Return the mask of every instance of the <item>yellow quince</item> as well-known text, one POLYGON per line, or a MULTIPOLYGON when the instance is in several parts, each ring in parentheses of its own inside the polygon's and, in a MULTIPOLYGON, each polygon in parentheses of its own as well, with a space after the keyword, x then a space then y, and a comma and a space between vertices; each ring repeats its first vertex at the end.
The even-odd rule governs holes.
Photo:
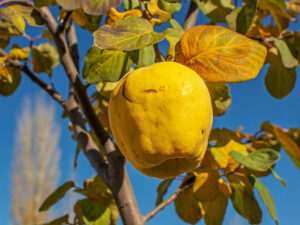
POLYGON ((181 64, 174 62, 161 62, 148 67, 140 68, 125 76, 118 84, 111 94, 108 109, 110 126, 112 133, 121 152, 131 163, 137 170, 146 175, 159 178, 168 178, 177 176, 184 172, 190 171, 197 167, 203 158, 206 151, 208 140, 212 125, 213 117, 211 101, 208 89, 200 76, 191 69, 181 64))

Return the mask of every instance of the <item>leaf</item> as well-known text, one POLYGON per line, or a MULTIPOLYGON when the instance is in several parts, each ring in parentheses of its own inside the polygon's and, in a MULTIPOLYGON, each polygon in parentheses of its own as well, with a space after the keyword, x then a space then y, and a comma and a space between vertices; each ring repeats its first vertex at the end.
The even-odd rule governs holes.
POLYGON ((63 224, 68 223, 69 219, 69 215, 67 214, 59 218, 57 218, 49 222, 42 224, 43 225, 65 225, 63 224))
POLYGON ((124 0, 123 3, 124 4, 124 8, 126 11, 132 9, 139 7, 139 0, 124 0))
POLYGON ((237 183, 231 183, 231 187, 233 191, 231 196, 231 200, 234 207, 237 212, 248 220, 250 224, 260 224, 261 222, 262 216, 262 212, 255 198, 252 190, 247 187, 237 183))
POLYGON ((214 142, 215 144, 214 148, 215 147, 220 147, 224 146, 230 142, 232 140, 236 142, 240 142, 240 137, 238 137, 236 132, 233 131, 226 128, 221 128, 223 129, 217 128, 216 128, 211 131, 211 133, 209 139, 210 142, 214 142))
POLYGON ((72 188, 75 187, 75 183, 72 181, 68 181, 56 189, 51 195, 46 198, 42 204, 39 209, 39 212, 44 211, 46 211, 52 206, 64 197, 67 192, 72 188))
POLYGON ((70 11, 75 10, 81 7, 81 0, 56 0, 56 1, 60 6, 66 10, 70 11))
POLYGON ((31 49, 29 47, 25 48, 20 48, 20 47, 16 45, 12 47, 9 53, 8 57, 15 60, 24 60, 28 59, 30 52, 31 49))
POLYGON ((4 48, 3 49, 8 45, 10 41, 10 37, 7 35, 2 35, 1 33, 0 38, 0 48, 4 48))
POLYGON ((42 33, 42 37, 48 40, 53 43, 55 42, 53 38, 48 29, 44 29, 42 33))
POLYGON ((162 201, 163 203, 163 197, 166 193, 169 187, 174 179, 166 179, 162 181, 159 185, 157 189, 157 194, 156 205, 159 205, 162 201))
POLYGON ((241 11, 239 11, 236 22, 237 29, 236 31, 240 33, 245 34, 247 33, 252 23, 253 23, 256 11, 256 8, 257 0, 250 0, 246 2, 246 4, 242 7, 241 11))
POLYGON ((2 20, 3 19, 13 26, 18 33, 18 35, 20 35, 24 33, 25 29, 25 25, 26 25, 24 20, 23 17, 16 14, 15 11, 10 8, 2 8, 0 11, 0 16, 2 16, 2 20))
POLYGON ((49 6, 56 5, 56 0, 34 0, 34 6, 38 7, 49 6))
POLYGON ((83 220, 86 225, 109 225, 110 223, 110 209, 104 205, 98 202, 87 199, 83 199, 81 202, 81 208, 83 220))
POLYGON ((88 83, 97 83, 101 81, 107 81, 111 82, 113 81, 117 81, 124 75, 128 72, 133 62, 132 61, 129 54, 125 52, 121 51, 113 50, 102 50, 94 46, 94 47, 90 48, 87 53, 85 58, 85 62, 82 74, 83 74, 83 79, 88 83))
POLYGON ((154 46, 149 46, 138 50, 134 50, 131 55, 131 57, 136 66, 136 70, 138 68, 149 66, 155 63, 155 51, 153 47, 154 46))
POLYGON ((225 22, 225 18, 234 8, 234 4, 233 6, 231 0, 204 0, 206 1, 200 0, 193 0, 198 6, 203 13, 210 19, 211 19, 213 23, 220 23, 225 22))
POLYGON ((43 43, 37 47, 33 47, 32 50, 32 64, 34 71, 34 72, 39 73, 45 72, 49 74, 51 77, 52 73, 52 68, 57 66, 59 62, 59 56, 57 51, 55 47, 52 45, 48 43, 43 43))
POLYGON ((233 151, 229 154, 233 157, 233 159, 251 169, 259 171, 267 171, 274 164, 279 160, 280 156, 280 155, 277 151, 270 149, 260 149, 253 152, 246 156, 238 152, 233 151))
POLYGON ((118 8, 121 3, 121 0, 81 0, 81 4, 84 12, 91 15, 102 15, 106 14, 109 9, 112 8, 118 8))
POLYGON ((165 37, 168 41, 170 45, 166 55, 167 55, 168 59, 169 57, 174 58, 175 54, 175 47, 176 45, 180 40, 184 32, 185 31, 181 29, 169 28, 163 32, 165 35, 165 37))
POLYGON ((280 99, 285 97, 289 95, 293 89, 296 81, 296 74, 295 69, 291 69, 283 67, 283 65, 279 64, 271 64, 269 68, 265 77, 265 84, 269 93, 275 98, 280 99))
POLYGON ((175 61, 187 66, 196 71, 201 77, 210 82, 239 82, 255 78, 263 65, 267 52, 264 46, 244 36, 222 27, 216 26, 201 25, 192 28, 185 32, 180 41, 176 47, 176 51, 175 61))
POLYGON ((14 93, 21 81, 21 75, 19 70, 14 67, 8 66, 6 64, 2 57, 0 59, 0 94, 4 96, 8 96, 14 93))
POLYGON ((231 194, 232 194, 232 190, 230 185, 223 179, 219 178, 218 181, 218 185, 220 193, 222 193, 225 197, 230 198, 231 194))
POLYGON ((219 176, 218 170, 206 169, 200 168, 196 170, 196 172, 195 181, 193 185, 193 192, 197 199, 201 201, 211 201, 216 198, 219 192, 218 182, 219 176))
POLYGON ((152 17, 156 17, 160 20, 164 22, 168 22, 171 18, 172 17, 170 13, 161 9, 158 4, 159 0, 150 0, 147 5, 147 9, 152 17))
POLYGON ((161 9, 170 13, 173 14, 177 12, 181 9, 181 0, 175 0, 171 2, 169 2, 166 0, 159 0, 158 3, 158 5, 161 9))
POLYGON ((184 221, 188 223, 194 224, 196 223, 202 218, 201 205, 200 201, 195 197, 193 193, 192 188, 189 188, 183 192, 176 198, 174 202, 177 215, 184 221))
POLYGON ((29 25, 33 26, 37 26, 38 27, 44 25, 44 21, 41 16, 39 12, 35 9, 29 6, 20 5, 16 4, 17 5, 11 5, 6 8, 8 8, 12 9, 14 11, 20 16, 24 17, 27 21, 29 25))
POLYGON ((203 208, 204 220, 206 225, 222 225, 226 210, 228 202, 228 198, 225 196, 220 192, 219 192, 214 200, 210 201, 202 202, 203 208))
POLYGON ((160 41, 164 38, 164 35, 159 33, 154 32, 151 24, 146 20, 142 18, 132 17, 126 17, 124 20, 118 21, 115 23, 114 27, 112 27, 105 25, 98 29, 94 34, 94 38, 95 38, 94 42, 96 46, 102 49, 109 49, 130 51, 131 50, 140 49, 150 45, 152 45, 160 41))
POLYGON ((268 209, 270 215, 275 221, 277 225, 278 225, 278 220, 277 216, 274 202, 272 197, 269 191, 265 186, 259 179, 252 175, 248 175, 248 177, 253 187, 257 189, 260 196, 263 202, 264 202, 268 209))
POLYGON ((287 44, 284 40, 280 40, 276 38, 275 37, 274 42, 275 46, 277 47, 280 53, 281 58, 282 62, 283 65, 287 68, 293 68, 297 66, 298 65, 298 61, 292 54, 290 50, 288 45, 287 44))
POLYGON ((173 27, 171 28, 179 29, 183 31, 184 31, 182 27, 177 20, 176 20, 172 18, 173 19, 169 19, 171 20, 169 21, 171 26, 173 27))
POLYGON ((289 24, 290 19, 288 13, 286 12, 286 8, 285 1, 283 0, 260 0, 258 4, 258 6, 260 9, 264 9, 269 11, 274 19, 278 27, 279 31, 281 31, 287 28, 289 24))
POLYGON ((286 134, 284 133, 282 129, 276 126, 273 126, 274 132, 277 137, 279 141, 282 145, 285 151, 297 167, 300 168, 300 149, 298 145, 286 134))
POLYGON ((235 151, 236 151, 242 154, 242 155, 246 155, 248 154, 247 150, 247 146, 244 145, 237 142, 233 140, 230 140, 225 146, 217 147, 211 147, 211 153, 214 159, 221 168, 225 168, 230 167, 230 168, 232 171, 240 165, 236 162, 236 161, 232 159, 230 152, 235 151))
POLYGON ((280 182, 286 189, 287 186, 285 181, 271 168, 271 171, 273 175, 276 179, 280 181, 280 182))
POLYGON ((71 16, 75 23, 76 23, 82 28, 87 30, 91 32, 93 32, 99 28, 101 22, 102 16, 97 16, 89 15, 84 12, 82 8, 76 9, 78 10, 73 11, 71 16))
POLYGON ((225 114, 225 113, 228 109, 231 103, 231 97, 229 87, 227 84, 223 83, 216 83, 206 82, 206 84, 210 93, 213 108, 213 112, 214 116, 221 116, 225 114))

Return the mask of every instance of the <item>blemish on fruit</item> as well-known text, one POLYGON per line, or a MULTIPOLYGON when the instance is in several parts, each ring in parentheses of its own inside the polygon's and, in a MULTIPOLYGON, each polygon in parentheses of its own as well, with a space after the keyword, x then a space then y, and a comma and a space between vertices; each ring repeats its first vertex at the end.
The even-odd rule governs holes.
POLYGON ((142 91, 146 93, 155 92, 156 94, 157 90, 155 89, 146 89, 148 90, 144 90, 142 91))

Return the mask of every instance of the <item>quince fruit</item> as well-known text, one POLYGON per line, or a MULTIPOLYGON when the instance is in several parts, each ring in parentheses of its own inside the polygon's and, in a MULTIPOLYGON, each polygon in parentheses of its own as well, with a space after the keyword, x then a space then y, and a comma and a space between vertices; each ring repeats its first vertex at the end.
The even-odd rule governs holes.
POLYGON ((212 125, 213 115, 210 95, 205 83, 199 75, 191 69, 185 66, 175 62, 161 62, 148 67, 140 68, 132 72, 121 80, 111 94, 108 108, 109 114, 109 120, 112 133, 121 152, 131 163, 137 170, 146 175, 159 178, 170 178, 192 170, 198 166, 205 154, 212 125))

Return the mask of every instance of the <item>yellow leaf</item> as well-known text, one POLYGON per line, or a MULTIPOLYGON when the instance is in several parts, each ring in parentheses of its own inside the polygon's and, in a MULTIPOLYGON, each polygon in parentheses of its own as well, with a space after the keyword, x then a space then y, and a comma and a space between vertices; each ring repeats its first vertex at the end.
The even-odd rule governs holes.
POLYGON ((153 17, 157 17, 159 19, 164 22, 168 22, 171 18, 172 17, 170 13, 159 8, 158 4, 158 0, 150 0, 147 5, 148 11, 150 12, 153 17))
POLYGON ((183 64, 193 69, 204 79, 211 82, 237 82, 244 81, 255 78, 260 70, 264 63, 267 52, 265 47, 257 42, 235 32, 220 26, 215 26, 201 25, 192 28, 186 31, 179 42, 176 47, 176 52, 175 61, 183 64))
POLYGON ((221 168, 225 169, 226 168, 230 170, 228 171, 232 171, 235 170, 239 165, 239 163, 234 160, 230 155, 231 150, 232 151, 235 151, 240 153, 244 155, 248 155, 247 148, 247 146, 239 143, 233 140, 230 140, 226 145, 219 147, 211 147, 211 152, 215 160, 221 168))
POLYGON ((194 224, 198 222, 202 217, 201 209, 201 205, 200 201, 196 198, 193 192, 192 188, 188 188, 188 189, 184 191, 176 198, 174 202, 176 211, 179 217, 184 221, 188 223, 194 224))
POLYGON ((18 46, 13 46, 9 53, 8 57, 15 60, 25 60, 29 57, 30 49, 29 47, 25 48, 21 48, 18 46))
POLYGON ((224 196, 221 192, 219 192, 214 200, 201 203, 203 207, 202 206, 204 216, 205 224, 208 225, 222 225, 228 202, 228 197, 224 196))
POLYGON ((217 195, 219 191, 218 182, 219 175, 218 170, 214 170, 202 168, 200 168, 196 170, 196 174, 195 181, 193 185, 193 191, 198 200, 203 201, 210 201, 214 199, 217 195))
POLYGON ((107 16, 106 24, 107 24, 111 26, 115 25, 114 24, 117 20, 121 20, 126 17, 128 16, 141 17, 142 17, 142 13, 141 10, 137 9, 134 9, 128 10, 124 12, 120 12, 114 8, 112 8, 108 11, 107 16))

